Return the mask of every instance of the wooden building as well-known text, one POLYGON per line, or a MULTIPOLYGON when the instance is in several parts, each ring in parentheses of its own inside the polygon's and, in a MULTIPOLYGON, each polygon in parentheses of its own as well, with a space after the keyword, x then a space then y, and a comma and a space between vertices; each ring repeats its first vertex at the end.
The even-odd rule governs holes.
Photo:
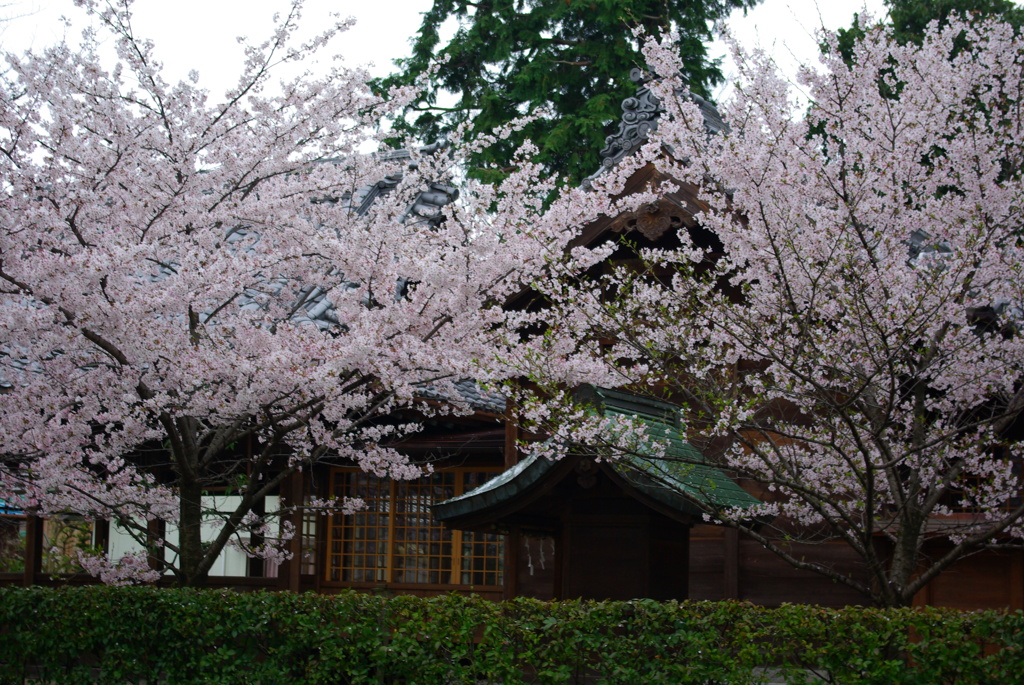
POLYGON ((644 425, 650 444, 616 461, 580 450, 553 461, 535 453, 473 491, 433 506, 435 517, 451 529, 507 534, 511 560, 508 594, 558 598, 627 599, 642 597, 658 599, 685 599, 689 597, 689 532, 705 511, 701 504, 744 507, 758 502, 718 468, 702 462, 701 454, 684 440, 675 406, 614 391, 595 389, 595 409, 605 416, 625 416, 644 425), (518 561, 525 552, 523 538, 549 539, 553 555, 551 573, 539 577, 518 561))
MULTIPOLYGON (((286 503, 299 503, 309 496, 361 497, 367 508, 352 515, 296 515, 292 522, 301 533, 291 541, 292 559, 276 567, 256 560, 223 563, 223 575, 211 577, 211 586, 338 592, 346 588, 393 594, 474 593, 494 600, 514 597, 573 598, 739 599, 766 605, 793 602, 838 606, 866 601, 852 590, 811 572, 797 570, 737 531, 704 522, 701 502, 724 501, 741 506, 756 499, 714 464, 690 466, 643 458, 613 463, 581 450, 557 462, 536 457, 520 460, 516 446, 519 436, 502 397, 481 391, 472 381, 455 384, 472 415, 428 420, 422 433, 396 446, 408 455, 434 464, 434 472, 415 481, 396 482, 341 464, 324 464, 295 476, 283 486, 279 497, 286 503)), ((1024 608, 1024 553, 1019 549, 1007 553, 981 552, 956 564, 919 593, 918 603, 973 608, 1024 608)), ((683 229, 713 252, 718 240, 696 220, 703 207, 692 187, 676 183, 677 189, 637 212, 597 220, 583 230, 573 245, 596 245, 626 233, 639 246, 661 244, 683 229)), ((685 440, 671 406, 600 389, 594 392, 595 411, 629 415, 657 430, 689 462, 701 462, 700 453, 685 440)), ((641 145, 661 109, 643 84, 625 104, 623 121, 603 152, 609 167, 641 145)), ((17 521, 26 542, 25 562, 14 572, 0 573, 0 582, 38 585, 57 582, 43 571, 44 525, 32 516, 17 521)), ((793 547, 800 555, 824 561, 853 575, 862 574, 857 557, 841 542, 793 547)), ((667 179, 649 165, 628 180, 626 191, 656 186, 667 179)), ((712 105, 699 101, 709 132, 725 127, 712 105)), ((111 530, 98 525, 93 542, 111 545, 111 530)), ((62 582, 96 582, 80 573, 62 582)), ((614 253, 610 260, 629 259, 626 251, 614 253)))

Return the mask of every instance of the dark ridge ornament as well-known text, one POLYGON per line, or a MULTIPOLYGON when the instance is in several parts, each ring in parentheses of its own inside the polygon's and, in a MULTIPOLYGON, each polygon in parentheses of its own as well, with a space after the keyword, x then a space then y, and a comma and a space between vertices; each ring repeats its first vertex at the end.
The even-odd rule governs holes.
MULTIPOLYGON (((639 86, 634 96, 625 99, 622 104, 622 116, 616 132, 606 138, 606 145, 600 152, 603 167, 587 179, 590 180, 601 174, 638 149, 647 141, 648 137, 657 127, 658 120, 665 111, 660 102, 647 85, 652 81, 650 74, 640 68, 633 68, 630 73, 630 79, 639 86)), ((701 112, 705 129, 712 135, 729 130, 714 105, 700 96, 690 92, 687 97, 697 105, 701 112)))

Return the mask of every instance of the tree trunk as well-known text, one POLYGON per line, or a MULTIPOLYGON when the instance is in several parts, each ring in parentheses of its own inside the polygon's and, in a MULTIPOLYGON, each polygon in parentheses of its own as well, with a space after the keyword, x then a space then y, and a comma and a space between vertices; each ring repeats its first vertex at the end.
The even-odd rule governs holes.
POLYGON ((205 585, 209 565, 205 561, 201 536, 202 530, 202 490, 198 483, 183 477, 179 487, 179 495, 180 507, 178 520, 179 538, 178 580, 180 585, 195 587, 205 585))

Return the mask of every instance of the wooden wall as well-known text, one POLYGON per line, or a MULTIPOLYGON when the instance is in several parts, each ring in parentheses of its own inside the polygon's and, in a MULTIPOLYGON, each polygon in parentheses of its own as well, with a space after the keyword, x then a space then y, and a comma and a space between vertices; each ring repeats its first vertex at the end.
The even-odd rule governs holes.
POLYGON ((1019 610, 1024 609, 1024 553, 1020 550, 1003 552, 984 551, 962 559, 941 574, 915 596, 914 604, 950 607, 961 609, 1004 609, 1019 610))
POLYGON ((557 573, 555 540, 554 536, 522 535, 520 539, 519 550, 515 560, 516 586, 513 593, 519 596, 551 601, 555 596, 555 586, 557 573))
MULTIPOLYGON (((866 598, 847 586, 832 581, 815 573, 795 569, 753 540, 740 536, 735 530, 700 523, 691 530, 689 598, 700 600, 738 599, 768 606, 776 606, 782 603, 806 603, 837 607, 853 604, 866 604, 866 598)), ((857 559, 841 542, 812 545, 794 545, 795 553, 825 560, 846 572, 858 573, 857 559)))

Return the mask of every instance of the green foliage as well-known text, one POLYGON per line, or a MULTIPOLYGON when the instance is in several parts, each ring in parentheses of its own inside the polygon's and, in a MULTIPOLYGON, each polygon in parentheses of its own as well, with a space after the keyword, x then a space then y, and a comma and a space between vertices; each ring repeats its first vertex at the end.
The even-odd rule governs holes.
POLYGON ((954 12, 964 17, 970 17, 974 19, 997 17, 1019 29, 1024 22, 1024 10, 1009 0, 887 0, 890 21, 894 29, 894 34, 898 42, 903 43, 912 42, 920 44, 929 23, 937 19, 941 25, 946 24, 950 14, 954 12))
POLYGON ((102 551, 92 546, 92 523, 81 520, 63 520, 59 518, 52 518, 47 520, 44 530, 44 536, 42 556, 42 570, 52 576, 82 572, 82 568, 75 555, 76 550, 92 554, 102 551))
POLYGON ((12 518, 0 517, 0 573, 10 573, 23 571, 25 550, 26 545, 24 536, 19 529, 18 521, 12 518))
MULTIPOLYGON (((920 45, 927 27, 933 21, 938 21, 941 27, 946 25, 952 13, 974 20, 997 18, 1008 23, 1019 31, 1024 24, 1024 10, 1009 0, 887 0, 888 14, 888 23, 892 26, 895 39, 902 44, 912 42, 920 45)), ((851 64, 854 46, 864 37, 866 28, 859 15, 855 13, 851 28, 838 30, 838 47, 846 62, 851 64)))
POLYGON ((430 66, 435 57, 444 58, 429 88, 410 108, 414 123, 406 128, 427 139, 439 138, 469 120, 471 134, 489 133, 522 115, 548 111, 521 131, 474 156, 472 175, 485 180, 498 180, 522 141, 529 138, 540 147, 538 158, 551 172, 566 176, 572 184, 597 170, 604 137, 611 132, 609 125, 620 120, 622 100, 636 92, 629 79, 630 68, 644 65, 632 29, 641 25, 651 34, 671 27, 679 31, 681 52, 688 69, 687 79, 694 92, 707 97, 709 88, 722 79, 718 65, 708 59, 705 44, 711 37, 711 26, 737 8, 751 7, 759 0, 481 0, 435 0, 414 41, 412 56, 397 62, 403 72, 382 82, 385 86, 414 83, 430 66), (446 45, 441 45, 440 28, 450 18, 458 22, 458 31, 446 45), (440 92, 453 93, 459 100, 450 108, 436 106, 440 92))
POLYGON ((500 604, 454 595, 428 599, 347 593, 331 596, 95 586, 74 588, 0 588, 0 683, 106 683, 147 682, 232 684, 237 683, 375 683, 564 683, 582 681, 611 685, 763 682, 768 677, 790 683, 809 683, 813 677, 844 684, 935 683, 1014 683, 1024 668, 1024 616, 1020 613, 985 612, 967 613, 938 609, 830 609, 790 604, 773 610, 735 602, 544 602, 522 599, 500 604))

